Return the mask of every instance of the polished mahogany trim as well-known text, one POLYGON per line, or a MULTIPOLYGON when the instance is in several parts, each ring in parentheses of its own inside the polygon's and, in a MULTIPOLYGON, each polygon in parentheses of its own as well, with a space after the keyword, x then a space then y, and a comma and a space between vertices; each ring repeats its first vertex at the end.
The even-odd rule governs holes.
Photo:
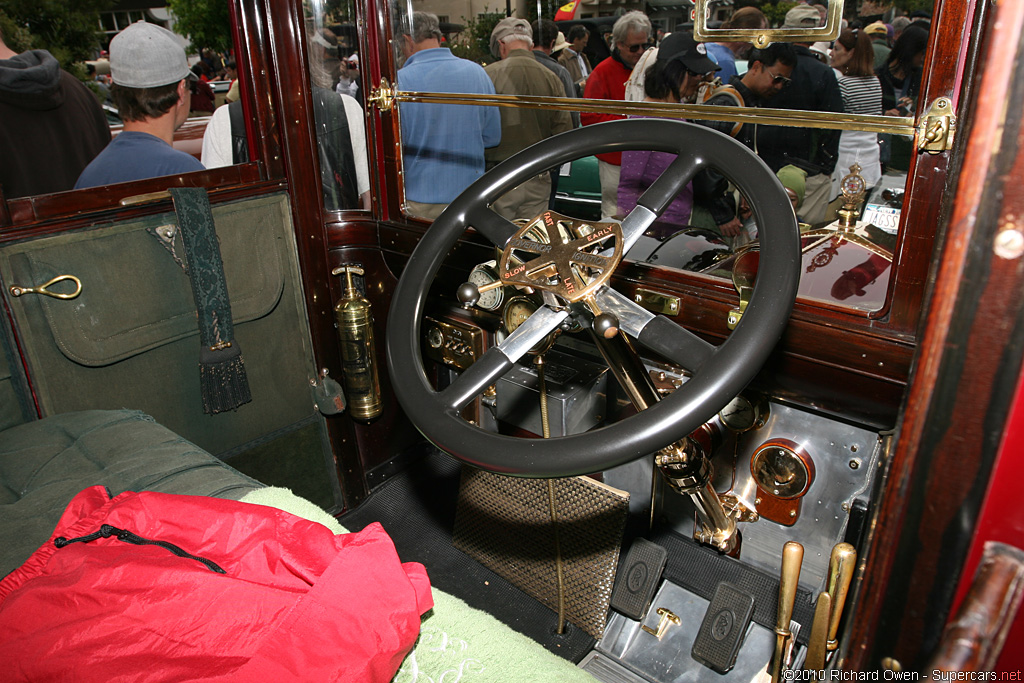
POLYGON ((272 93, 277 86, 277 73, 268 59, 272 52, 271 20, 266 12, 261 10, 259 3, 234 0, 230 6, 233 25, 240 95, 250 148, 250 157, 262 161, 268 178, 281 179, 285 178, 282 121, 278 119, 277 110, 272 93))
POLYGON ((967 123, 958 185, 937 262, 935 281, 897 441, 881 495, 850 640, 849 667, 856 670, 875 670, 886 656, 900 661, 905 669, 920 669, 937 645, 967 553, 1020 370, 1024 333, 1024 307, 1016 294, 1024 288, 1020 257, 997 257, 992 247, 1000 230, 1015 223, 1024 210, 1022 193, 1006 191, 1024 171, 1024 132, 1019 121, 1024 108, 1024 86, 1017 75, 1024 60, 1024 8, 1018 3, 999 3, 984 20, 986 36, 967 123))
MULTIPOLYGON (((7 227, 0 226, 0 238, 17 237, 26 234, 39 235, 108 220, 119 220, 133 216, 132 209, 119 206, 120 199, 177 187, 207 187, 213 201, 224 195, 238 195, 238 190, 250 194, 259 194, 268 189, 281 189, 281 184, 261 183, 262 172, 259 163, 248 163, 175 176, 169 176, 93 188, 12 199, 6 204, 11 216, 7 227)), ((142 205, 144 209, 153 205, 142 205)))
MULTIPOLYGON (((890 284, 893 294, 890 305, 883 313, 882 326, 904 334, 916 335, 937 234, 948 213, 955 177, 949 177, 949 171, 955 159, 962 155, 962 150, 935 155, 915 153, 912 158, 902 215, 900 235, 895 251, 898 267, 890 284)), ((925 112, 930 104, 940 97, 949 97, 954 103, 954 110, 962 119, 975 82, 969 75, 973 69, 986 3, 975 0, 947 1, 940 3, 932 24, 929 48, 926 58, 917 109, 919 113, 925 112)))

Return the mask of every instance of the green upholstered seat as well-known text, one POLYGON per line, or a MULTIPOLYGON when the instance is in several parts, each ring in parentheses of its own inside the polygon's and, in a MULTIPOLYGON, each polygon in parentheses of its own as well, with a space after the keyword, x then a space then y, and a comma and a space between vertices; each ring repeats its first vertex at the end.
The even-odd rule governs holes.
POLYGON ((146 490, 239 499, 262 484, 236 470, 162 426, 142 412, 129 410, 93 410, 62 414, 23 424, 0 431, 0 545, 0 577, 24 563, 31 553, 48 539, 68 502, 82 489, 96 485, 105 485, 113 496, 127 490, 146 490))

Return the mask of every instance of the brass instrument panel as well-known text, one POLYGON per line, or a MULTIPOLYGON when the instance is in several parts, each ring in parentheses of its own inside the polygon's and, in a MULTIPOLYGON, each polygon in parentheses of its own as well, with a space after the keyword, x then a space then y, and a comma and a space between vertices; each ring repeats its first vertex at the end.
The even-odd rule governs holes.
POLYGON ((432 360, 450 367, 458 371, 464 370, 474 363, 484 352, 484 331, 476 326, 452 320, 442 321, 425 315, 422 328, 424 354, 432 360))

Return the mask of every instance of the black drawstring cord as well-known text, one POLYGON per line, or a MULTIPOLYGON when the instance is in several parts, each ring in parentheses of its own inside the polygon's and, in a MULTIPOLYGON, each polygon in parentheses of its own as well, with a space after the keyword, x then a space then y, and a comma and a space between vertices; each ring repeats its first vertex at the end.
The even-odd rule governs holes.
POLYGON ((226 574, 225 570, 211 560, 190 554, 178 546, 164 541, 146 539, 124 529, 119 529, 108 524, 103 524, 97 532, 76 538, 70 539, 59 537, 54 540, 55 546, 59 549, 64 547, 71 543, 80 542, 87 543, 102 538, 108 538, 112 536, 122 541, 136 545, 155 545, 165 548, 177 556, 198 561, 213 571, 220 574, 226 574))

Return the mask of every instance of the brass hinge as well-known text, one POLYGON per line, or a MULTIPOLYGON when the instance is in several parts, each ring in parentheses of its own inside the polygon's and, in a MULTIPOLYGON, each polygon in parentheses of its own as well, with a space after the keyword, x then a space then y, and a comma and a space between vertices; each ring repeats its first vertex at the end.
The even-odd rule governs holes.
POLYGON ((635 293, 634 298, 635 302, 645 309, 654 313, 670 316, 677 316, 681 311, 681 301, 679 297, 666 295, 650 290, 642 288, 638 288, 635 293))
POLYGON ((367 102, 374 105, 382 112, 387 112, 391 110, 394 104, 394 91, 391 85, 387 79, 382 77, 379 86, 371 91, 371 95, 367 98, 367 102))
POLYGON ((941 96, 932 103, 927 113, 920 121, 918 125, 918 147, 919 151, 931 154, 938 154, 952 149, 956 128, 956 117, 953 112, 953 105, 951 99, 941 96))

